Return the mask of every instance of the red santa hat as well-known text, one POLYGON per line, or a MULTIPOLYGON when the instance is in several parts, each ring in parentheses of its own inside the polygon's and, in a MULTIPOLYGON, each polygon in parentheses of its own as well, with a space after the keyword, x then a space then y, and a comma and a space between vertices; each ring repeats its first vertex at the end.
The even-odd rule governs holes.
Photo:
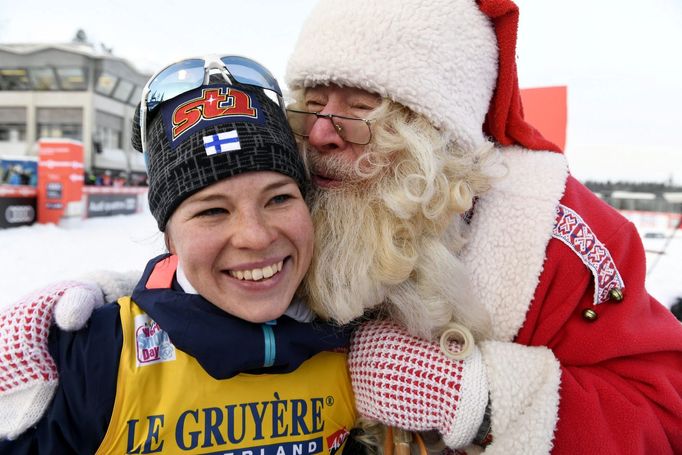
POLYGON ((425 116, 461 147, 473 151, 478 150, 488 137, 502 145, 517 144, 533 150, 561 151, 556 145, 547 140, 534 128, 524 121, 515 62, 516 35, 518 23, 518 7, 510 0, 431 0, 427 2, 416 0, 320 0, 304 24, 287 68, 286 81, 291 89, 331 84, 361 88, 394 100, 425 116))

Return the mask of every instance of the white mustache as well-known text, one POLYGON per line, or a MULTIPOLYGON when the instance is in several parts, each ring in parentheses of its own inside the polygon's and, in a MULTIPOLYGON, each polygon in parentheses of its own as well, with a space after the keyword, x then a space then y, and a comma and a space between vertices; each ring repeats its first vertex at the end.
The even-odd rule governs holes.
POLYGON ((356 171, 354 166, 347 161, 335 155, 331 152, 329 156, 322 156, 321 153, 314 150, 308 150, 306 153, 306 160, 312 174, 318 175, 336 180, 345 181, 357 181, 363 179, 356 171))

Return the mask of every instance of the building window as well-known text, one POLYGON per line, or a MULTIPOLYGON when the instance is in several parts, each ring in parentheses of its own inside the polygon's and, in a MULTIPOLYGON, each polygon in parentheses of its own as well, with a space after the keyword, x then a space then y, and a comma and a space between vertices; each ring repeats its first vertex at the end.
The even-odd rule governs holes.
POLYGON ((93 139, 95 143, 95 149, 98 151, 109 149, 123 149, 123 138, 124 120, 122 117, 106 112, 97 110, 95 114, 95 129, 93 139))
POLYGON ((135 85, 125 79, 121 79, 118 84, 113 94, 113 97, 118 100, 124 102, 128 100, 135 85))
POLYGON ((0 123, 0 142, 24 142, 26 139, 26 125, 24 124, 0 123))
POLYGON ((84 69, 77 67, 56 68, 48 67, 34 67, 30 68, 0 68, 0 90, 82 90, 87 90, 87 77, 84 69))
POLYGON ((95 89, 98 93, 109 96, 111 95, 116 84, 119 78, 107 72, 102 72, 98 77, 95 89))
POLYGON ((38 138, 64 138, 82 141, 82 125, 78 124, 54 123, 43 124, 39 122, 38 127, 38 138))
POLYGON ((0 90, 30 90, 30 84, 27 71, 25 68, 0 68, 0 90))
POLYGON ((29 77, 33 90, 58 90, 58 85, 54 70, 48 67, 43 67, 39 68, 29 68, 29 77))
POLYGON ((122 139, 122 131, 102 126, 97 126, 96 128, 95 137, 96 141, 101 149, 121 149, 122 139))
POLYGON ((83 68, 77 67, 65 67, 63 68, 57 68, 56 70, 62 90, 86 90, 87 88, 88 79, 83 68))
POLYGON ((25 142, 26 138, 26 108, 19 106, 5 106, 0 108, 0 142, 8 142, 12 143, 19 142, 25 142))
POLYGON ((65 138, 77 140, 82 140, 82 117, 83 115, 82 108, 64 107, 52 107, 50 108, 38 108, 36 111, 38 137, 65 138))

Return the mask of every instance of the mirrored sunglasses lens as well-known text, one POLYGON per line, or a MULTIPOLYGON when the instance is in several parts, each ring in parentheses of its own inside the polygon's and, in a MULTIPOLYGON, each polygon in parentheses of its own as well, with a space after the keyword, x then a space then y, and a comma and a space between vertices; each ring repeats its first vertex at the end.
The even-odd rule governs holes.
POLYGON ((183 93, 198 87, 202 85, 204 78, 204 63, 203 59, 189 59, 172 65, 165 69, 154 78, 149 85, 149 91, 146 100, 148 110, 152 109, 157 106, 160 102, 171 99, 183 93))
POLYGON ((254 61, 243 57, 228 56, 220 59, 226 66, 231 75, 239 82, 273 90, 281 96, 282 93, 276 80, 266 68, 254 61))
POLYGON ((339 134, 345 141, 362 145, 369 143, 371 135, 368 123, 360 119, 353 119, 334 117, 333 120, 339 134))

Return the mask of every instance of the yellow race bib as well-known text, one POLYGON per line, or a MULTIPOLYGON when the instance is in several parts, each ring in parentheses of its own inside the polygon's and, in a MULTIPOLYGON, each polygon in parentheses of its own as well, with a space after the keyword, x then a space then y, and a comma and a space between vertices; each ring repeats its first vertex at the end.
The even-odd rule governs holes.
POLYGON ((128 297, 119 300, 124 339, 118 374, 116 396, 111 421, 97 454, 213 454, 236 455, 284 455, 333 454, 339 452, 356 418, 345 353, 322 352, 304 362, 297 370, 286 374, 240 375, 224 380, 216 380, 206 373, 195 359, 174 347, 165 332, 128 297))

